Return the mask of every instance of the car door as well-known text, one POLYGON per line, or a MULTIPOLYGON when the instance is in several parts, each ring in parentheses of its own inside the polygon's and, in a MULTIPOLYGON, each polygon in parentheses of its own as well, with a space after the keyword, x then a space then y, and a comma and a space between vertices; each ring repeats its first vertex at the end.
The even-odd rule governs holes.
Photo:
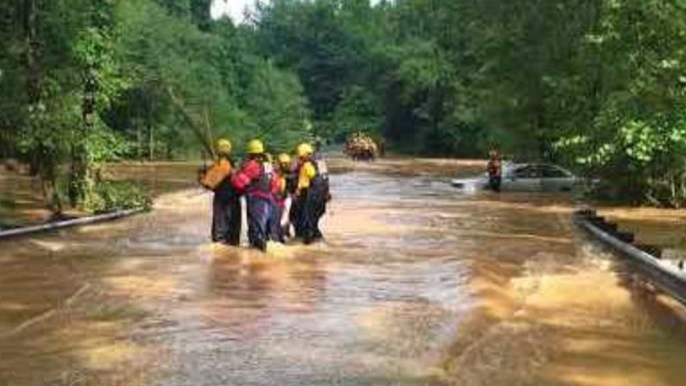
POLYGON ((513 191, 525 191, 523 192, 537 191, 541 189, 541 176, 539 168, 534 165, 523 165, 513 168, 511 171, 504 179, 502 185, 502 190, 513 191))
POLYGON ((570 191, 573 189, 574 181, 574 176, 570 173, 563 169, 553 165, 541 165, 542 185, 542 189, 546 191, 570 191))

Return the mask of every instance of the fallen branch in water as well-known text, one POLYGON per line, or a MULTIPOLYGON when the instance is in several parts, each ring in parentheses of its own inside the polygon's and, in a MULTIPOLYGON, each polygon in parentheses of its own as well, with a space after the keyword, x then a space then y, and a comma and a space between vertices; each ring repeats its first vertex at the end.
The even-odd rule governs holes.
POLYGON ((84 217, 70 220, 53 222, 39 225, 16 228, 3 231, 0 231, 0 240, 42 232, 67 228, 82 225, 86 225, 113 220, 129 216, 143 212, 145 210, 141 208, 142 209, 135 209, 119 211, 102 215, 84 217))

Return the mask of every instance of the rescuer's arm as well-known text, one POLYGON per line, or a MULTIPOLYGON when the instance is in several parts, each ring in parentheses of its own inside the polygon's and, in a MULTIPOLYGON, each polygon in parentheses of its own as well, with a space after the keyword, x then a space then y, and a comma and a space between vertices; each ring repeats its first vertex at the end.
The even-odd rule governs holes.
POLYGON ((254 161, 249 161, 235 174, 231 177, 231 183, 234 188, 239 191, 244 191, 251 182, 251 181, 259 176, 260 172, 260 167, 258 163, 254 161))

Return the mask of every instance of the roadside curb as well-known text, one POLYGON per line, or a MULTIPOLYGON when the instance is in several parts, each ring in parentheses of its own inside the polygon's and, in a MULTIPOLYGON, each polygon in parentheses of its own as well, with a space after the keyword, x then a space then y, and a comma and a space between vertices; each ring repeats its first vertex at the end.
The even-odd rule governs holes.
POLYGON ((1 231, 0 232, 0 241, 16 237, 24 236, 39 233, 79 226, 99 223, 123 218, 135 215, 136 214, 143 213, 146 209, 140 208, 138 209, 123 210, 105 214, 74 219, 38 225, 23 227, 1 231))
POLYGON ((680 266, 662 258, 662 252, 659 247, 637 244, 632 233, 618 231, 617 224, 606 222, 604 218, 597 215, 595 210, 585 209, 576 211, 573 215, 573 221, 602 243, 610 247, 616 252, 638 264, 651 280, 654 285, 686 305, 686 271, 680 266))

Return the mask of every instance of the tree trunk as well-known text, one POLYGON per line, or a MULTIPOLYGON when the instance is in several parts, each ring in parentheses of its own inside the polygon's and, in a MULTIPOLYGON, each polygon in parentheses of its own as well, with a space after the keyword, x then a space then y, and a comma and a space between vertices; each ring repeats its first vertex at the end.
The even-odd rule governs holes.
POLYGON ((68 194, 69 198, 69 202, 72 208, 78 204, 80 194, 79 193, 78 185, 79 185, 77 176, 79 167, 78 162, 77 147, 74 142, 76 138, 72 140, 70 155, 71 160, 70 163, 69 186, 68 194))
POLYGON ((24 17, 23 23, 25 35, 25 62, 28 74, 27 90, 30 104, 33 105, 40 103, 41 93, 41 84, 42 76, 40 68, 38 64, 38 58, 40 55, 38 51, 40 46, 38 40, 38 11, 40 0, 24 0, 24 17))
POLYGON ((152 121, 153 117, 152 118, 153 105, 154 101, 150 101, 147 110, 147 117, 149 140, 149 161, 153 163, 154 157, 154 125, 152 121))
POLYGON ((138 158, 141 163, 142 163, 144 159, 143 156, 143 145, 142 141, 143 141, 142 135, 142 131, 140 122, 136 119, 137 133, 138 153, 138 158))
MULTIPOLYGON (((42 83, 43 79, 41 43, 41 25, 40 12, 42 8, 43 0, 24 0, 22 11, 22 24, 24 36, 24 63, 27 75, 28 117, 28 130, 35 134, 45 122, 41 118, 44 113, 42 98, 42 83)), ((46 206, 56 217, 62 214, 62 205, 56 187, 56 159, 54 154, 45 147, 40 141, 31 151, 32 168, 41 181, 43 199, 46 206)), ((34 135, 39 142, 41 135, 34 135)))
POLYGON ((154 125, 150 124, 149 127, 149 161, 152 162, 154 161, 154 125))
POLYGON ((56 168, 54 164, 42 164, 41 183, 43 196, 49 208, 53 214, 53 218, 58 219, 62 216, 63 208, 56 184, 56 168))

